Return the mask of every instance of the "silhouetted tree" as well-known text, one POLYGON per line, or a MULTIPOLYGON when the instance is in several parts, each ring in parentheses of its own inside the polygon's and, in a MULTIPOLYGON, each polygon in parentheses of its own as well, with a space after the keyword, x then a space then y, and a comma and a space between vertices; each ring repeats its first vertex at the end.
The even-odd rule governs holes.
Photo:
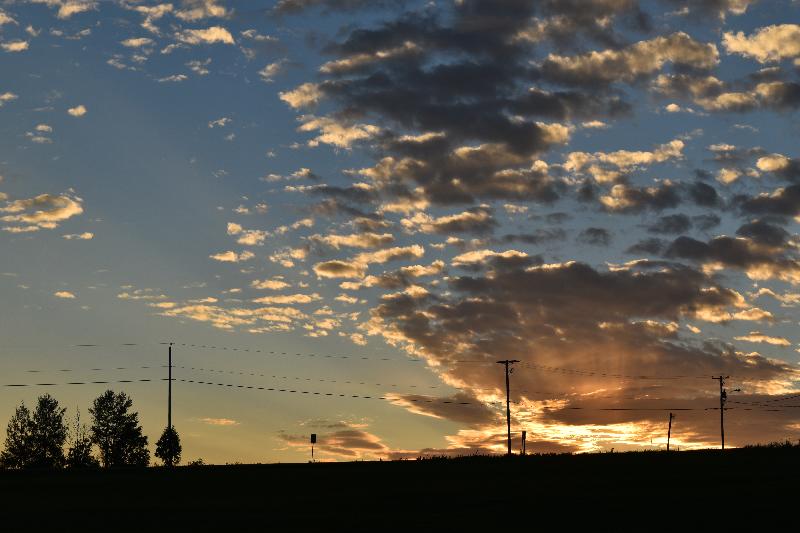
POLYGON ((182 448, 180 442, 180 438, 174 427, 166 427, 156 445, 155 456, 163 461, 165 466, 171 467, 180 463, 181 454, 182 448))
POLYGON ((66 464, 68 468, 92 468, 99 467, 99 462, 92 454, 92 448, 93 444, 89 430, 85 424, 81 423, 80 416, 80 412, 78 409, 70 432, 68 450, 66 456, 66 464))
POLYGON ((33 413, 23 404, 17 408, 14 415, 8 425, 5 448, 0 457, 0 461, 6 468, 58 468, 63 467, 65 460, 63 448, 67 435, 67 429, 64 421, 65 409, 59 407, 58 401, 48 394, 44 394, 37 399, 37 406, 33 413))
POLYGON ((97 445, 100 452, 100 459, 104 467, 127 466, 146 466, 149 462, 149 454, 147 437, 143 435, 137 412, 129 412, 133 402, 124 392, 116 393, 110 390, 95 399, 89 411, 93 418, 91 430, 93 443, 97 445))
POLYGON ((27 464, 29 458, 32 454, 32 422, 29 409, 23 404, 17 407, 14 414, 8 424, 4 449, 0 455, 0 462, 4 468, 24 468, 27 464))

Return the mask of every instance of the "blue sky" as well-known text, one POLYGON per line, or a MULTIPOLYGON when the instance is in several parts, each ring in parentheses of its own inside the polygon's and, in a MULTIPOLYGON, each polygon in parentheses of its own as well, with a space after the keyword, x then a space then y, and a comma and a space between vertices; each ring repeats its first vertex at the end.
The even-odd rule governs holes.
MULTIPOLYGON (((524 361, 514 376, 515 428, 526 429, 540 451, 646 447, 662 441, 662 413, 644 410, 609 416, 608 407, 702 408, 715 402, 712 374, 730 373, 745 402, 793 393, 797 382, 797 203, 800 6, 790 0, 590 1, 578 12, 567 2, 284 0, 278 2, 11 0, 0 3, 0 251, 0 344, 3 384, 162 378, 166 341, 176 341, 176 378, 199 381, 225 370, 226 383, 268 387, 294 380, 308 391, 383 397, 388 400, 341 398, 176 383, 175 420, 188 457, 215 462, 304 460, 307 433, 320 433, 322 458, 345 459, 503 449, 502 375, 494 360, 511 356, 524 361), (589 372, 661 377, 690 376, 672 380, 619 379, 589 372)), ((732 414, 734 444, 797 436, 798 418, 788 407, 780 412, 732 414)), ((152 442, 164 424, 164 383, 126 384, 152 442)), ((715 444, 714 418, 697 410, 673 433, 685 447, 715 444)), ((100 385, 53 387, 51 391, 72 413, 105 389, 100 385)), ((0 389, 0 421, 45 390, 30 387, 0 389)))

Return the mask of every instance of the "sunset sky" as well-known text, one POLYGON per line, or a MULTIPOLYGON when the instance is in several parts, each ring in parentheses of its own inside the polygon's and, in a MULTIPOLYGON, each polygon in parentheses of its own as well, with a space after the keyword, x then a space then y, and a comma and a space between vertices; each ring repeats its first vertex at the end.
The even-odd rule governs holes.
POLYGON ((532 452, 664 448, 669 411, 676 412, 672 442, 683 449, 719 445, 719 385, 710 376, 730 375, 725 442, 735 445, 800 437, 798 345, 800 180, 800 3, 796 0, 172 0, 0 0, 0 385, 54 383, 59 386, 0 387, 0 425, 5 426, 16 405, 49 391, 73 414, 109 387, 130 393, 152 446, 166 420, 166 342, 174 342, 174 423, 183 440, 184 460, 262 462, 307 460, 309 433, 318 433, 321 460, 505 451, 504 373, 498 359, 520 359, 511 377, 514 440, 524 428, 532 452), (150 382, 72 385, 68 382, 145 380, 150 382))

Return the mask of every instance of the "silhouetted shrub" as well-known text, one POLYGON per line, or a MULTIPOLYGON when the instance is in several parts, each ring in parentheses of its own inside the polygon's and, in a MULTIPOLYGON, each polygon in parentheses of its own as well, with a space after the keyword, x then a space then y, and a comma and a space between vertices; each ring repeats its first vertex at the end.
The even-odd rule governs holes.
POLYGON ((181 453, 182 449, 179 436, 174 427, 167 427, 162 434, 157 443, 155 455, 157 458, 161 459, 165 466, 171 467, 180 463, 181 453))

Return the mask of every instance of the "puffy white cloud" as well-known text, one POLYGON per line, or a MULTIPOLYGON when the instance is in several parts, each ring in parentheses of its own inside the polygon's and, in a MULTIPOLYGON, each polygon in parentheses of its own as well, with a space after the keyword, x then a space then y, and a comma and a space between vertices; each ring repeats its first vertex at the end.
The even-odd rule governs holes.
POLYGON ((594 51, 579 56, 562 56, 550 53, 543 66, 545 71, 553 78, 578 84, 603 83, 628 82, 657 71, 667 62, 700 69, 709 69, 717 65, 720 56, 714 44, 697 42, 684 32, 678 32, 668 36, 660 36, 653 39, 639 42, 625 48, 594 51))
POLYGON ((68 109, 67 112, 69 115, 77 118, 82 117, 87 114, 87 109, 83 104, 68 109))
POLYGON ((779 346, 790 346, 791 342, 787 339, 780 337, 774 337, 755 331, 746 335, 734 337, 737 340, 755 343, 764 343, 779 346))
POLYGON ((4 93, 0 93, 0 107, 9 102, 11 102, 17 99, 18 99, 18 95, 14 93, 10 92, 6 92, 4 93))
POLYGON ((363 278, 370 264, 382 264, 390 261, 417 258, 424 256, 424 248, 419 245, 403 246, 362 253, 349 260, 335 260, 318 263, 314 265, 313 270, 319 278, 363 278))
POLYGON ((78 234, 69 234, 63 235, 63 238, 67 240, 90 240, 94 238, 94 234, 90 232, 85 232, 78 234))
POLYGON ((183 0, 184 8, 176 11, 175 16, 181 20, 189 22, 193 22, 207 18, 223 18, 228 16, 229 12, 225 6, 219 5, 219 0, 183 0))
POLYGON ((312 115, 300 117, 302 124, 298 129, 303 132, 320 131, 319 135, 308 142, 308 146, 317 146, 321 143, 328 144, 340 148, 350 148, 354 142, 366 140, 374 137, 381 131, 379 127, 367 124, 350 124, 328 117, 316 117, 312 115))
POLYGON ((82 199, 70 194, 57 195, 43 194, 29 199, 23 199, 7 202, 5 206, 0 207, 0 213, 9 213, 0 217, 0 221, 13 224, 15 226, 5 226, 3 230, 15 233, 37 231, 41 229, 54 229, 62 222, 83 213, 82 199))
POLYGON ((794 24, 781 24, 760 28, 754 33, 748 36, 741 31, 737 33, 727 32, 723 35, 723 43, 728 53, 741 55, 752 58, 761 63, 776 62, 784 59, 800 57, 800 25, 794 24))
POLYGON ((130 48, 139 48, 149 46, 151 46, 156 43, 151 38, 143 37, 137 38, 131 38, 121 41, 122 46, 130 48))
POLYGON ((54 293, 55 298, 66 299, 75 299, 76 297, 72 292, 66 291, 58 291, 54 293))
POLYGON ((278 75, 282 71, 286 61, 284 59, 268 64, 262 69, 258 73, 261 78, 263 82, 272 82, 274 77, 278 75))
POLYGON ((29 49, 29 44, 27 41, 19 40, 9 41, 0 43, 0 47, 6 52, 11 53, 16 53, 25 51, 29 49))
POLYGON ((228 262, 235 263, 247 261, 255 257, 255 254, 249 251, 244 251, 238 254, 233 251, 226 251, 215 254, 209 255, 210 258, 220 262, 228 262))
POLYGON ((297 294, 287 295, 265 296, 253 300, 254 303, 273 304, 306 304, 321 300, 321 296, 316 293, 311 294, 297 294))
POLYGON ((279 97, 291 107, 297 109, 314 105, 320 102, 323 96, 318 84, 307 82, 290 91, 280 92, 279 97))
POLYGON ((219 43, 232 45, 235 44, 234 38, 228 30, 220 26, 213 26, 205 29, 187 29, 176 33, 175 37, 179 42, 190 45, 209 44, 219 43))

